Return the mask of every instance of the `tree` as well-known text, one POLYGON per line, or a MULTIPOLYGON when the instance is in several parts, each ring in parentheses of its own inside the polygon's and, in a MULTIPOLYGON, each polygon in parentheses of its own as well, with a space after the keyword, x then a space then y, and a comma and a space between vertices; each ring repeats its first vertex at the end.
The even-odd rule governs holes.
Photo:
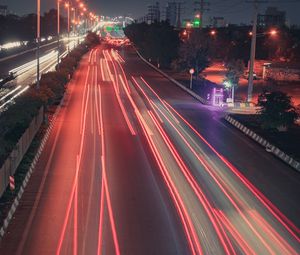
POLYGON ((209 52, 208 42, 205 35, 200 31, 194 31, 186 42, 182 42, 179 49, 179 56, 175 64, 176 68, 183 71, 187 71, 192 68, 195 70, 196 79, 200 73, 207 67, 209 66, 208 50, 209 52))
POLYGON ((232 102, 234 102, 234 92, 236 87, 238 86, 240 78, 241 78, 244 73, 245 69, 245 66, 243 60, 239 59, 237 60, 233 60, 229 61, 226 65, 227 71, 225 75, 225 79, 224 82, 226 89, 230 89, 232 94, 232 102))
POLYGON ((138 49, 144 56, 145 58, 150 59, 160 65, 165 67, 169 67, 172 61, 176 58, 178 54, 179 42, 179 35, 178 31, 175 31, 173 27, 167 22, 163 21, 164 22, 156 22, 149 25, 145 23, 134 23, 126 27, 124 31, 126 36, 131 40, 138 49))
POLYGON ((293 105, 291 101, 291 97, 285 93, 280 91, 269 92, 265 91, 259 96, 258 101, 258 105, 261 109, 257 112, 260 114, 260 119, 262 123, 262 127, 266 129, 277 129, 280 131, 284 131, 293 124, 294 124, 299 116, 299 114, 296 109, 293 105))
POLYGON ((99 44, 100 43, 100 39, 98 35, 96 33, 92 32, 89 31, 85 39, 85 44, 89 47, 93 47, 99 44))

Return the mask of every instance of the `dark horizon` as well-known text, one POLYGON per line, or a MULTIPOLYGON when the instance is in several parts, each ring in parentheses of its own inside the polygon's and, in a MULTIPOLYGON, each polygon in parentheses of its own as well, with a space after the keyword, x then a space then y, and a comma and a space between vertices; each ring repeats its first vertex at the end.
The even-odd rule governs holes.
MULTIPOLYGON (((204 19, 209 19, 209 17, 220 16, 224 16, 227 23, 242 24, 240 23, 250 24, 252 17, 252 5, 241 0, 235 1, 234 0, 228 1, 224 1, 210 0, 210 11, 205 13, 204 19)), ((92 8, 92 10, 101 15, 108 16, 128 15, 134 18, 138 18, 146 14, 148 4, 154 2, 150 0, 127 0, 126 2, 118 0, 112 1, 103 1, 89 0, 88 3, 92 8)), ((265 9, 270 6, 278 7, 278 9, 286 12, 287 22, 290 25, 297 24, 295 25, 300 25, 300 16, 297 14, 300 7, 300 2, 290 2, 288 3, 275 3, 261 4, 260 9, 260 13, 264 13, 265 9)), ((21 15, 35 12, 35 4, 36 0, 27 0, 26 3, 18 0, 1 0, 0 3, 8 6, 9 10, 14 13, 21 15)), ((188 1, 184 9, 183 18, 191 17, 193 12, 192 1, 188 1)), ((42 4, 42 10, 45 11, 52 8, 56 8, 55 1, 48 0, 42 4)), ((162 17, 164 17, 164 7, 168 1, 164 0, 165 1, 159 1, 161 6, 162 17)))

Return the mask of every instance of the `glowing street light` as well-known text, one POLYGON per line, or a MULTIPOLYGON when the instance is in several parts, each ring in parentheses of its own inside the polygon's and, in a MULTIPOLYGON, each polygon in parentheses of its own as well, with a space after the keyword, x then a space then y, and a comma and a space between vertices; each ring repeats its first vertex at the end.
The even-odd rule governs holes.
POLYGON ((193 75, 195 72, 194 68, 192 68, 189 70, 190 76, 191 74, 190 81, 190 90, 192 90, 193 84, 193 75))
POLYGON ((256 51, 256 41, 257 37, 262 36, 264 36, 268 34, 272 36, 276 36, 278 33, 279 32, 275 29, 272 29, 270 32, 260 33, 258 35, 257 30, 257 11, 256 9, 255 18, 253 23, 253 28, 252 32, 249 32, 249 34, 252 38, 251 44, 250 61, 249 69, 248 86, 247 101, 250 102, 252 101, 253 86, 254 76, 254 66, 256 51))
POLYGON ((65 3, 65 8, 67 8, 68 20, 68 52, 70 51, 69 47, 70 41, 70 3, 68 2, 65 3))
POLYGON ((210 35, 215 36, 216 34, 216 30, 211 30, 210 33, 210 35))
POLYGON ((274 29, 273 29, 269 32, 270 34, 270 35, 274 36, 278 34, 278 31, 274 29))
POLYGON ((191 22, 187 22, 186 24, 186 28, 191 28, 192 27, 192 23, 191 22))

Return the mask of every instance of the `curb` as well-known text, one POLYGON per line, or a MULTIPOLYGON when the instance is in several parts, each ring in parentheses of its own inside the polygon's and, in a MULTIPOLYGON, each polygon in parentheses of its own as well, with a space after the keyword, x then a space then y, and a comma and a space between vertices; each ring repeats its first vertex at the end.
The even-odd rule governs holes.
POLYGON ((182 89, 188 93, 203 104, 208 105, 208 104, 207 100, 206 100, 195 93, 186 87, 182 84, 177 81, 173 78, 168 75, 159 69, 149 62, 136 50, 137 53, 140 58, 147 64, 155 70, 161 74, 175 84, 182 89))
POLYGON ((275 146, 270 143, 262 137, 258 135, 254 132, 230 116, 228 114, 226 117, 225 115, 225 120, 240 130, 246 135, 264 147, 268 147, 271 149, 271 153, 299 172, 300 172, 300 163, 285 153, 275 146))
POLYGON ((7 216, 4 221, 3 226, 1 226, 0 231, 0 240, 3 238, 10 222, 18 206, 26 187, 34 170, 36 165, 43 150, 54 126, 55 121, 62 107, 64 102, 66 99, 67 92, 66 91, 53 116, 52 120, 45 133, 39 147, 35 156, 32 162, 19 191, 9 211, 7 216))
POLYGON ((248 108, 255 107, 255 104, 253 103, 243 102, 245 103, 239 102, 235 102, 234 104, 232 103, 228 103, 227 106, 231 108, 248 108))

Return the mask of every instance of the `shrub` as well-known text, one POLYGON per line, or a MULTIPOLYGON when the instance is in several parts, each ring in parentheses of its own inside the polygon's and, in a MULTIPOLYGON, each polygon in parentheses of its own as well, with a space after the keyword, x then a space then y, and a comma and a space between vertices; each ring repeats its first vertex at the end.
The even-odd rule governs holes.
POLYGON ((280 91, 269 92, 265 91, 258 97, 258 105, 262 108, 257 112, 260 114, 260 118, 262 123, 262 127, 266 129, 267 128, 282 130, 287 130, 285 129, 289 127, 298 119, 299 115, 296 109, 293 105, 291 101, 291 97, 285 93, 280 91))

